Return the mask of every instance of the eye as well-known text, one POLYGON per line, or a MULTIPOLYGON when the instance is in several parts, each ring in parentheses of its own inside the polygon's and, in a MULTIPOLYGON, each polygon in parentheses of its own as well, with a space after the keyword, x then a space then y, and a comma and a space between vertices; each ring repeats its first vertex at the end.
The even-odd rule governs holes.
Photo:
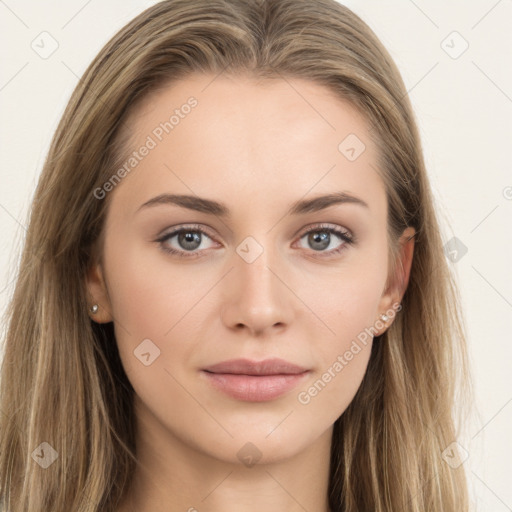
POLYGON ((347 231, 337 227, 333 227, 329 225, 318 225, 310 228, 301 236, 300 240, 306 238, 306 242, 313 251, 321 253, 321 256, 331 256, 339 253, 346 248, 347 245, 353 244, 355 240, 353 236, 347 231), (325 249, 331 246, 333 242, 336 242, 336 238, 342 242, 336 247, 326 251, 325 249))
MULTIPOLYGON (((166 234, 157 240, 164 251, 181 257, 195 257, 200 255, 197 249, 199 249, 205 238, 211 240, 211 238, 203 229, 195 225, 194 226, 182 227, 166 234), (171 242, 175 237, 176 238, 174 247, 171 242)), ((206 250, 210 247, 202 247, 201 250, 206 250)))

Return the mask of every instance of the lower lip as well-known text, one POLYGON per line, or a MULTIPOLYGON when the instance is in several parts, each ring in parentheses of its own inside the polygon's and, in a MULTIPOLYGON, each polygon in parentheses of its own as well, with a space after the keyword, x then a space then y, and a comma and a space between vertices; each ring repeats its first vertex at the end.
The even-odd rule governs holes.
POLYGON ((236 399, 251 402, 257 402, 268 401, 279 397, 297 386, 305 377, 310 372, 308 371, 299 374, 287 375, 282 374, 278 375, 254 376, 247 375, 214 373, 202 371, 207 377, 209 381, 215 388, 236 399))

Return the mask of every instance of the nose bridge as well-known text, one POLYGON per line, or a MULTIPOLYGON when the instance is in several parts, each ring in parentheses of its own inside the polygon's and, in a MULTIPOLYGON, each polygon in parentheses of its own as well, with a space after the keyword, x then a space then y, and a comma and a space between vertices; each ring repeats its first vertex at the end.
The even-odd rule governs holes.
POLYGON ((236 274, 239 278, 244 290, 248 292, 251 296, 259 297, 268 301, 275 297, 276 292, 275 288, 279 286, 278 280, 272 271, 280 267, 276 260, 276 250, 273 246, 273 238, 269 233, 256 235, 258 239, 254 236, 248 236, 237 246, 235 260, 236 274))
POLYGON ((285 324, 290 322, 292 309, 290 292, 283 282, 283 277, 279 275, 284 265, 279 260, 279 251, 274 245, 274 238, 272 234, 267 233, 253 236, 247 236, 236 248, 233 257, 234 270, 230 274, 233 281, 227 298, 225 321, 233 327, 242 324, 254 331, 260 331, 278 324, 285 324))

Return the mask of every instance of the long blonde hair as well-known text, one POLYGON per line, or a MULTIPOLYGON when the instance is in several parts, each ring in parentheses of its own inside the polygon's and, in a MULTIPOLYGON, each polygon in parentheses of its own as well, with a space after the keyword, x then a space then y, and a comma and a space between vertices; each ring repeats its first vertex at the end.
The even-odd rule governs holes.
POLYGON ((454 469, 444 462, 442 452, 460 435, 454 412, 457 397, 469 402, 470 379, 458 293, 446 260, 419 137, 408 96, 396 65, 370 28, 349 9, 332 0, 166 0, 144 11, 115 35, 100 52, 77 85, 54 136, 34 197, 18 278, 9 308, 0 389, 0 495, 9 512, 56 512, 115 511, 131 481, 136 461, 132 400, 134 392, 121 365, 112 324, 97 324, 88 319, 85 274, 94 256, 92 247, 101 235, 109 197, 100 202, 92 192, 106 182, 120 163, 124 139, 119 135, 128 112, 153 89, 197 72, 247 73, 259 78, 300 77, 322 84, 355 106, 370 123, 379 151, 379 170, 385 182, 388 201, 390 250, 396 257, 398 237, 408 225, 416 229, 415 251, 408 287, 402 301, 403 308, 387 332, 374 341, 367 373, 353 401, 334 425, 328 499, 332 512, 426 512, 460 512, 468 510, 467 484, 463 464, 454 469), (56 462, 43 469, 35 460, 44 452, 57 455, 56 462))

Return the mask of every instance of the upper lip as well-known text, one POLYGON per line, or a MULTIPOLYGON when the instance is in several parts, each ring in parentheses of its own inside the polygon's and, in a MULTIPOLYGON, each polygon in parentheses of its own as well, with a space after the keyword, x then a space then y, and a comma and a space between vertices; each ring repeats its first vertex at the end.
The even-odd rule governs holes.
POLYGON ((247 359, 235 359, 224 361, 207 367, 202 370, 214 373, 218 373, 248 375, 270 375, 297 374, 304 373, 307 369, 279 358, 273 358, 260 361, 254 361, 247 359))

